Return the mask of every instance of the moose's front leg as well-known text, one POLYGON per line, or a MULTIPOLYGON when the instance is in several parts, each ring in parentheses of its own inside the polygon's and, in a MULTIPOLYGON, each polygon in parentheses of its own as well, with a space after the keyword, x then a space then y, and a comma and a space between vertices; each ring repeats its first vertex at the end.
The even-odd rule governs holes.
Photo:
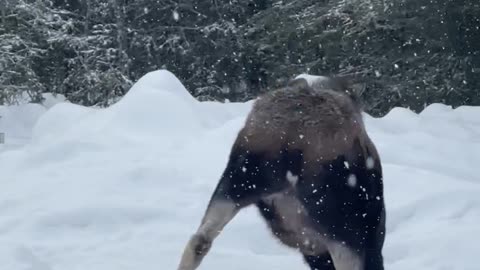
POLYGON ((213 241, 220 233, 227 223, 235 216, 239 209, 239 208, 233 201, 216 198, 214 197, 211 202, 196 233, 191 237, 184 251, 179 265, 178 270, 193 270, 197 268, 210 249, 213 241))
POLYGON ((185 249, 179 265, 178 270, 193 270, 197 268, 208 252, 214 240, 228 223, 232 220, 239 210, 259 201, 262 196, 271 194, 280 190, 286 185, 287 181, 285 177, 287 169, 286 164, 287 162, 280 158, 275 158, 267 159, 261 154, 248 150, 234 144, 232 152, 225 170, 211 198, 205 214, 197 231, 191 238, 185 249))

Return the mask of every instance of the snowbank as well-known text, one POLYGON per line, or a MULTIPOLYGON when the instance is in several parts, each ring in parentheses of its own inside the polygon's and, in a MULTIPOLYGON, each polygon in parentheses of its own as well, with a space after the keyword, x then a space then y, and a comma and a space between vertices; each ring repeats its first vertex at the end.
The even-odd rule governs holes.
MULTIPOLYGON (((251 102, 225 104, 197 101, 191 97, 178 79, 168 71, 155 71, 144 76, 121 101, 106 109, 92 109, 68 103, 59 103, 48 109, 33 105, 0 108, 7 117, 0 119, 0 125, 10 137, 28 138, 28 144, 13 151, 0 152, 0 246, 1 269, 79 270, 90 269, 108 270, 127 269, 175 269, 185 243, 197 226, 212 191, 224 167, 231 145, 251 106, 251 102)), ((475 168, 480 161, 480 107, 462 107, 455 109, 436 103, 417 115, 406 109, 397 108, 379 120, 366 115, 367 128, 378 147, 384 163, 388 230, 385 251, 387 269, 462 270, 477 269, 475 241, 480 233, 480 179, 475 168)), ((237 216, 215 243, 210 255, 204 260, 201 269, 307 269, 298 253, 282 246, 273 239, 254 209, 250 208, 237 216)))
POLYGON ((0 145, 0 151, 14 149, 23 145, 29 141, 32 135, 32 128, 38 120, 45 112, 46 108, 38 104, 21 104, 23 105, 9 106, 0 106, 0 133, 4 133, 4 143, 0 145))
POLYGON ((28 142, 32 136, 32 129, 42 115, 50 108, 57 104, 66 102, 64 95, 53 95, 50 93, 46 93, 42 95, 44 99, 41 104, 33 104, 27 102, 28 98, 26 94, 22 97, 17 105, 11 106, 0 106, 0 133, 5 133, 5 144, 0 144, 0 150, 12 149, 17 148, 28 142))

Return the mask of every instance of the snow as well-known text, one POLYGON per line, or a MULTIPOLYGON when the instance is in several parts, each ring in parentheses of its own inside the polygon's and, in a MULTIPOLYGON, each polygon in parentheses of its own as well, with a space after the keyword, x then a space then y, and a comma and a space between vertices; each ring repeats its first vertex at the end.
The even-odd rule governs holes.
POLYGON ((12 146, 24 143, 31 137, 31 129, 38 119, 46 110, 44 107, 38 104, 23 104, 25 105, 7 106, 0 106, 0 133, 2 132, 6 133, 5 136, 5 141, 10 143, 8 144, 12 146))
POLYGON ((179 13, 177 11, 173 11, 172 15, 175 21, 179 21, 180 17, 179 13))
MULTIPOLYGON (((155 71, 144 76, 121 101, 106 109, 88 108, 60 101, 46 106, 30 104, 0 108, 0 132, 6 132, 6 145, 0 145, 0 254, 1 268, 11 270, 64 270, 175 269, 187 240, 197 227, 213 190, 226 163, 230 148, 253 102, 224 104, 212 102, 198 102, 190 96, 179 80, 168 71, 155 71)), ((477 167, 480 161, 480 108, 464 106, 455 109, 441 104, 432 104, 419 114, 398 107, 381 119, 365 115, 366 126, 380 153, 385 176, 385 197, 387 208, 387 234, 384 252, 387 269, 460 270, 477 270, 478 249, 476 243, 480 238, 480 179, 477 167)), ((281 269, 308 269, 297 252, 281 245, 272 236, 254 208, 249 208, 240 213, 223 231, 199 269, 281 269)))
POLYGON ((356 186, 357 182, 357 180, 356 175, 352 174, 351 173, 348 177, 347 182, 348 185, 353 188, 354 187, 356 186))
POLYGON ((27 103, 28 98, 25 93, 19 100, 19 104, 12 106, 0 106, 0 133, 5 133, 5 139, 6 145, 0 144, 0 150, 13 149, 22 145, 28 142, 32 136, 32 128, 41 116, 50 108, 59 103, 66 103, 64 95, 57 95, 55 96, 49 93, 43 94, 44 101, 40 104, 35 104, 27 103))
POLYGON ((370 170, 374 168, 375 162, 373 158, 369 156, 368 158, 367 156, 366 163, 366 168, 370 170))
POLYGON ((286 178, 289 183, 293 186, 297 186, 296 185, 298 181, 298 177, 299 179, 298 175, 296 175, 292 174, 292 172, 288 170, 286 174, 286 178))
POLYGON ((316 82, 328 81, 329 79, 328 77, 317 75, 305 74, 301 74, 297 76, 296 75, 295 79, 299 79, 301 78, 305 79, 310 86, 311 86, 316 82))

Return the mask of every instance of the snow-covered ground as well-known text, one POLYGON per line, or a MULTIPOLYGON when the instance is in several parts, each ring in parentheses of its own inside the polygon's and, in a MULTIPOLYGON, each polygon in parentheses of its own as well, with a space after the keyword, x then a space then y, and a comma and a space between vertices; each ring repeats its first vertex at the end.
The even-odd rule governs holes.
MULTIPOLYGON (((92 109, 68 103, 59 103, 49 109, 39 105, 24 105, 0 108, 0 132, 7 132, 6 143, 0 147, 0 270, 137 270, 160 270, 175 269, 187 240, 197 227, 211 193, 224 167, 232 143, 252 103, 229 103, 197 102, 171 73, 158 70, 143 77, 120 102, 106 109, 92 109)), ((461 107, 454 110, 447 106, 434 103, 418 115, 406 109, 396 108, 380 120, 366 116, 367 128, 378 148, 384 165, 387 212, 387 236, 384 252, 387 270, 419 269, 426 270, 478 270, 480 230, 480 107, 461 107)), ((297 252, 286 248, 273 239, 254 208, 249 208, 238 215, 218 238, 200 269, 221 270, 308 269, 297 252)))

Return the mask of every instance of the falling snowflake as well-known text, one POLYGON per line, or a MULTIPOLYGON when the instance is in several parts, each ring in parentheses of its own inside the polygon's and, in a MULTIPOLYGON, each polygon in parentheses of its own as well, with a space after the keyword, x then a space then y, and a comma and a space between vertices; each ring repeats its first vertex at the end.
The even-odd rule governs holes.
POLYGON ((374 168, 374 163, 375 163, 373 158, 369 156, 366 161, 366 166, 368 170, 369 168, 369 170, 374 168))
POLYGON ((178 12, 177 11, 173 11, 173 18, 175 21, 179 21, 180 16, 178 12))
POLYGON ((296 185, 296 183, 298 180, 298 176, 294 175, 293 175, 291 171, 287 171, 286 176, 287 180, 293 185, 296 185))
POLYGON ((357 183, 357 179, 355 175, 354 174, 350 174, 347 180, 348 185, 351 187, 355 187, 357 183))

